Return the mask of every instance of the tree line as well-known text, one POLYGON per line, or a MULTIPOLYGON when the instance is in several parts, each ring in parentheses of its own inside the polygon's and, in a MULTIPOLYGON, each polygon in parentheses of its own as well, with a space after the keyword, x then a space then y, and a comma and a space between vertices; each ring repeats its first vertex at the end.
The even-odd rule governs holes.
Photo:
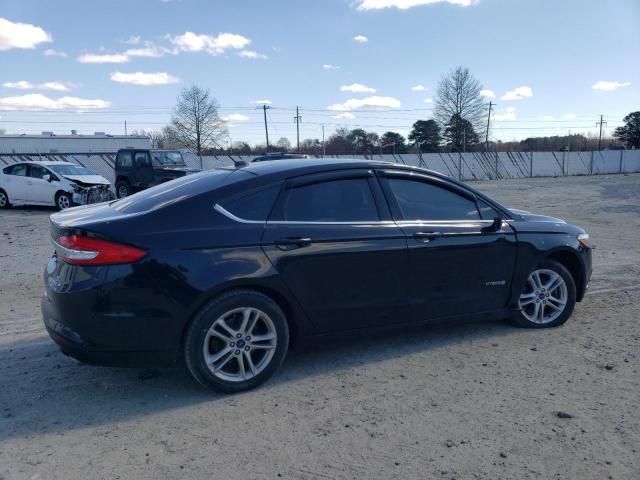
MULTIPOLYGON (((323 142, 318 138, 309 138, 300 141, 300 153, 315 155, 363 155, 444 152, 486 151, 576 151, 598 149, 598 137, 577 134, 562 136, 529 137, 523 140, 510 142, 488 141, 487 133, 489 109, 481 94, 482 86, 466 67, 457 67, 442 77, 438 85, 432 118, 415 121, 407 138, 395 131, 388 131, 381 134, 359 128, 351 129, 339 128, 323 142)), ((149 132, 152 146, 160 148, 187 148, 199 155, 211 155, 232 154, 240 155, 263 154, 268 150, 266 145, 251 145, 242 141, 230 144, 226 123, 218 114, 219 105, 208 90, 194 85, 182 91, 172 112, 171 121, 161 132, 149 132)), ((624 118, 625 125, 616 129, 612 139, 604 139, 603 148, 622 145, 628 148, 640 148, 640 112, 632 112, 624 118)), ((286 137, 281 137, 269 150, 288 152, 297 150, 286 137)))

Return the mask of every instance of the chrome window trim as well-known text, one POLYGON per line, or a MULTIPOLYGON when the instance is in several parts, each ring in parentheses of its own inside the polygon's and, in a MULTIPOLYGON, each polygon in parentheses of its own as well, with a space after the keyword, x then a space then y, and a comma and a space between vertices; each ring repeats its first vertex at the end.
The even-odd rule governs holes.
POLYGON ((467 220, 431 221, 395 221, 391 220, 342 222, 344 221, 269 221, 249 220, 238 217, 227 210, 219 204, 215 204, 214 209, 231 220, 240 223, 248 224, 279 225, 376 225, 389 226, 387 225, 404 226, 465 226, 488 225, 493 223, 493 220, 486 220, 480 219, 471 221, 467 220))

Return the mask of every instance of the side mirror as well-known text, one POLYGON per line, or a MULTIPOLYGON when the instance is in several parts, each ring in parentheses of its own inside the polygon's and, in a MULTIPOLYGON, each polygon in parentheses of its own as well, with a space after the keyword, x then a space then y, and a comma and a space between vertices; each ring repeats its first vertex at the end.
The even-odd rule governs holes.
POLYGON ((492 224, 489 225, 483 228, 482 231, 487 233, 499 231, 502 227, 503 219, 500 217, 495 217, 493 220, 492 224))
POLYGON ((51 182, 52 180, 52 178, 50 174, 46 174, 42 176, 42 179, 47 180, 45 181, 51 182))

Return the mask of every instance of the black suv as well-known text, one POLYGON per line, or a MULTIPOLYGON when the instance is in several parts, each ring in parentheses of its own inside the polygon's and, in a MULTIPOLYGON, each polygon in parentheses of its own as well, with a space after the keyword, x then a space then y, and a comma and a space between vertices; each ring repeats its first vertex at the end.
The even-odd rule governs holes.
POLYGON ((135 149, 122 149, 117 152, 115 165, 116 187, 116 194, 120 199, 137 191, 193 173, 200 171, 187 167, 181 153, 175 150, 135 149))

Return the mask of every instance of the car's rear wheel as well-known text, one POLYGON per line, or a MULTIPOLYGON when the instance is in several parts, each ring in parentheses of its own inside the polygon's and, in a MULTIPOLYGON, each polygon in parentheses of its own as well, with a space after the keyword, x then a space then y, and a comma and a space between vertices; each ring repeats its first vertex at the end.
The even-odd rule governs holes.
POLYGON ((128 181, 124 180, 121 180, 117 182, 116 187, 116 194, 118 198, 123 198, 129 196, 131 193, 131 186, 128 181))
POLYGON ((56 206, 59 210, 63 210, 68 208, 72 206, 72 200, 71 196, 67 193, 63 192, 58 192, 55 199, 56 206))
POLYGON ((536 328, 544 328, 553 327, 563 324, 570 316, 574 308, 576 300, 576 291, 575 282, 570 272, 561 264, 552 260, 546 260, 538 265, 529 275, 518 300, 518 310, 513 321, 517 326, 536 328))
POLYGON ((10 208, 11 205, 7 194, 4 190, 0 189, 0 208, 10 208))
POLYGON ((225 294, 207 304, 194 319, 187 332, 185 340, 184 351, 187 367, 196 380, 206 387, 230 393, 251 389, 266 381, 281 365, 286 355, 289 339, 288 325, 284 314, 278 305, 268 297, 260 293, 247 290, 240 290, 225 294))

